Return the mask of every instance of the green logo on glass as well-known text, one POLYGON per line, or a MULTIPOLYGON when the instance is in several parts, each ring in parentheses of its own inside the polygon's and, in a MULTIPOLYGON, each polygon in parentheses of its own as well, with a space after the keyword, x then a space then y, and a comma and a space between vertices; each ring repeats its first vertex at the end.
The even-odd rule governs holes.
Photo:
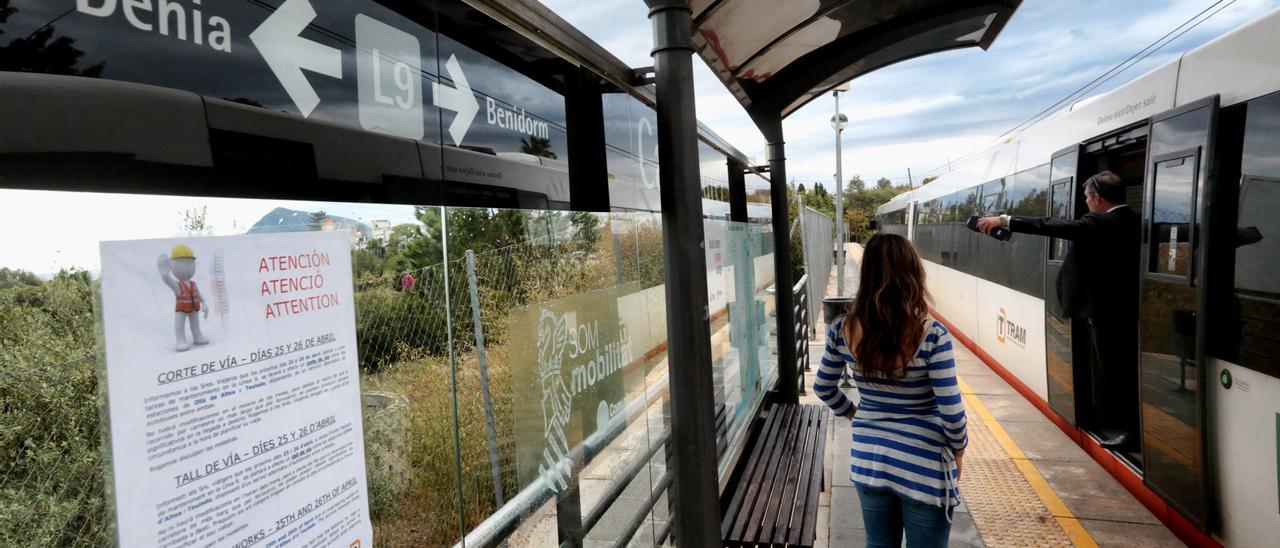
POLYGON ((626 396, 622 371, 634 358, 626 326, 620 319, 618 301, 619 297, 640 291, 637 283, 590 292, 513 310, 510 315, 512 344, 512 378, 516 391, 514 405, 517 439, 517 460, 520 485, 524 486, 542 476, 556 492, 566 488, 575 468, 585 463, 573 461, 572 449, 594 434, 600 433, 604 444, 615 419, 623 420, 623 402, 626 396))
POLYGON ((1231 389, 1233 382, 1232 376, 1229 370, 1223 369, 1220 374, 1220 382, 1224 389, 1231 389))

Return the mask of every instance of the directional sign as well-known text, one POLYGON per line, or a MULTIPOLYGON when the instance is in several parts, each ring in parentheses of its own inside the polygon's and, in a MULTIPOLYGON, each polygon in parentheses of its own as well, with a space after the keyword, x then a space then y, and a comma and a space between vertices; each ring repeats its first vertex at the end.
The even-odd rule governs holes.
POLYGON ((457 113, 449 127, 449 133, 455 144, 460 145, 472 123, 479 109, 479 105, 455 55, 451 55, 445 66, 448 75, 454 82, 456 87, 450 88, 437 83, 432 83, 433 99, 434 105, 457 113))
POLYGON ((304 117, 308 117, 321 100, 303 74, 302 68, 338 79, 342 78, 341 53, 338 49, 323 45, 298 36, 317 15, 308 0, 287 0, 250 35, 250 39, 304 117))
POLYGON ((413 139, 422 139, 424 132, 420 42, 412 35, 361 13, 355 17, 359 103, 359 122, 364 129, 413 139))

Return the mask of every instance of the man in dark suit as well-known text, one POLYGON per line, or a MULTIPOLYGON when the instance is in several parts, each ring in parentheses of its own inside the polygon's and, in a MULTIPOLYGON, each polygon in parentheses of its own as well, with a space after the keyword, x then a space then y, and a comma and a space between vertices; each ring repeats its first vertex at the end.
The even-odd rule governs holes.
POLYGON ((1127 448, 1138 441, 1139 409, 1138 405, 1137 336, 1140 245, 1140 215, 1125 205, 1125 188, 1119 176, 1109 171, 1103 171, 1088 179, 1082 186, 1089 212, 1077 220, 1009 216, 1005 215, 981 218, 978 222, 978 229, 987 234, 998 227, 1005 227, 1016 233, 1036 234, 1073 241, 1064 259, 1056 284, 1057 296, 1067 317, 1088 319, 1095 353, 1092 362, 1095 390, 1102 401, 1095 401, 1100 426, 1121 431, 1118 435, 1107 436, 1102 440, 1105 447, 1127 448))

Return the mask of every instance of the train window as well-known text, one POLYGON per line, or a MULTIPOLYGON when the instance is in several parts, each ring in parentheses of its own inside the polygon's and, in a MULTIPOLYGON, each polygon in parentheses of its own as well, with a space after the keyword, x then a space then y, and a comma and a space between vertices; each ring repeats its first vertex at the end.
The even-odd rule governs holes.
POLYGON ((1026 170, 1015 175, 1015 183, 1006 191, 1006 204, 1011 214, 1022 216, 1042 216, 1046 214, 1049 195, 1050 168, 1048 163, 1034 168, 1026 170))
POLYGON ((1006 210, 1005 197, 1006 189, 1009 179, 1004 178, 986 183, 981 188, 981 210, 977 214, 995 214, 1004 212, 1006 210))
POLYGON ((1280 209, 1280 92, 1251 101, 1247 106, 1244 134, 1236 241, 1234 278, 1235 302, 1232 306, 1236 321, 1231 322, 1233 335, 1226 337, 1233 362, 1280 378, 1280 278, 1275 273, 1276 264, 1280 264, 1280 218, 1274 213, 1280 209))
POLYGON ((1192 238, 1198 153, 1155 161, 1153 179, 1151 225, 1149 241, 1149 256, 1148 272, 1189 278, 1192 264, 1192 238))
MULTIPOLYGON (((1072 218, 1070 207, 1072 194, 1071 179, 1056 182, 1051 188, 1048 214, 1049 218, 1064 219, 1072 218)), ((1052 237, 1050 245, 1049 259, 1060 261, 1064 259, 1069 245, 1067 240, 1052 237)))
MULTIPOLYGON (((1010 285, 1013 289, 1032 296, 1042 297, 1044 290, 1044 261, 1048 243, 1045 238, 1033 237, 1016 237, 1005 244, 1010 248, 1010 285)), ((1049 191, 1050 165, 1048 163, 1015 174, 1012 184, 1006 188, 1005 201, 1006 212, 1012 215, 1044 217, 1047 207, 1049 191)))

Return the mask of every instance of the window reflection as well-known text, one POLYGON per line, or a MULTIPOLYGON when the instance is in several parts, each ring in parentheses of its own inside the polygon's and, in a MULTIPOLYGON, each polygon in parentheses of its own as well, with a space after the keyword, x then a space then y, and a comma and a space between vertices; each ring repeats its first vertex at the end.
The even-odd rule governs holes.
POLYGON ((1235 229, 1235 260, 1233 317, 1224 346, 1230 361, 1276 376, 1280 376, 1280 276, 1275 275, 1275 268, 1280 259, 1280 218, 1274 213, 1280 210, 1280 93, 1252 100, 1247 104, 1237 225, 1235 229))
POLYGON ((1192 261, 1192 224, 1194 212, 1193 197, 1195 186, 1195 164, 1193 155, 1156 163, 1155 169, 1151 216, 1152 220, 1149 271, 1154 273, 1186 276, 1190 274, 1192 261))
MULTIPOLYGON (((1064 182, 1060 182, 1052 186, 1052 194, 1049 205, 1049 217, 1059 219, 1072 219, 1070 208, 1072 194, 1071 181, 1069 180, 1064 182)), ((1068 240, 1057 238, 1050 238, 1050 260, 1064 260, 1070 244, 1068 240)))

